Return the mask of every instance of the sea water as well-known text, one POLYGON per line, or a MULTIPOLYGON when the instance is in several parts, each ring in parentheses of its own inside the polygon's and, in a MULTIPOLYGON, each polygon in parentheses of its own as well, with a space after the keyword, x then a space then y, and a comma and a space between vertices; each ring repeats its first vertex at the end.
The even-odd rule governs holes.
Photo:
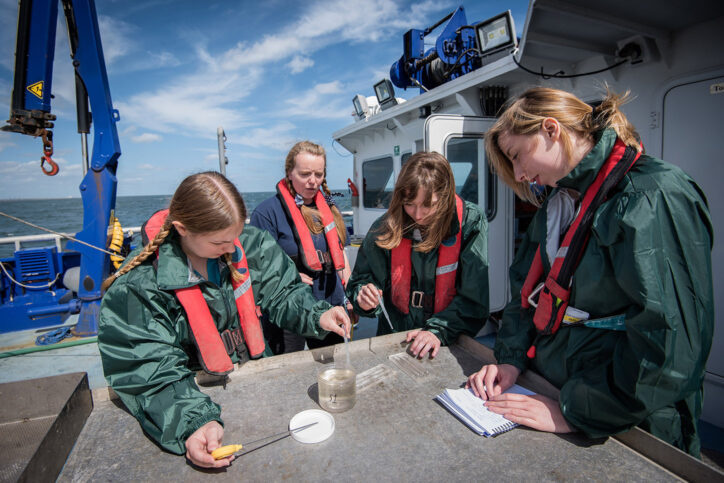
POLYGON ((321 372, 318 377, 318 385, 319 403, 322 408, 330 412, 341 412, 349 410, 354 406, 356 399, 356 374, 354 370, 347 368, 342 368, 332 367, 321 372))
MULTIPOLYGON (((62 233, 78 233, 83 227, 83 215, 82 200, 78 198, 65 198, 63 199, 26 199, 0 200, 0 211, 43 227, 62 233)), ((121 196, 117 197, 115 214, 119 219, 123 227, 141 226, 156 210, 167 208, 172 195, 154 195, 152 196, 121 196)), ((0 215, 0 238, 19 236, 48 234, 45 232, 0 215)), ((247 209, 247 216, 251 216, 255 208, 263 201, 275 195, 275 192, 249 192, 242 193, 247 209)), ((343 196, 335 196, 334 200, 341 211, 351 211, 351 199, 347 189, 331 191, 338 192, 343 196)), ((11 257, 14 251, 14 244, 0 244, 0 258, 11 257)), ((55 246, 52 241, 24 243, 22 247, 55 246)), ((345 223, 351 228, 352 217, 345 216, 345 223)), ((140 236, 134 236, 133 244, 140 243, 140 236)))

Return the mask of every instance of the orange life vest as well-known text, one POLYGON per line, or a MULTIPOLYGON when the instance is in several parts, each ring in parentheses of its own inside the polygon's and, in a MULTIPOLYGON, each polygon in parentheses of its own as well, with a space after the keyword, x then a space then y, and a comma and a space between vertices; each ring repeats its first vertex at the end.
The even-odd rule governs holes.
MULTIPOLYGON (((541 255, 541 249, 539 245, 521 291, 521 308, 526 309, 531 308, 530 296, 536 291, 540 292, 533 318, 534 325, 540 335, 554 334, 559 328, 569 304, 572 278, 588 242, 595 212, 605 200, 610 190, 620 182, 641 154, 634 148, 627 146, 618 138, 609 156, 597 173, 596 177, 584 194, 578 214, 567 230, 550 270, 544 282, 538 283, 543 279, 544 271, 541 255)), ((528 351, 528 358, 535 358, 535 343, 528 351)))
MULTIPOLYGON (((442 244, 438 247, 438 257, 435 278, 434 313, 440 312, 448 306, 456 294, 455 283, 461 245, 463 221, 463 200, 456 194, 456 211, 459 224, 459 229, 455 237, 455 241, 450 247, 442 244)), ((402 238, 400 244, 391 250, 391 295, 393 304, 404 314, 409 314, 412 265, 411 261, 412 241, 407 238, 402 238)))
MULTIPOLYGON (((296 204, 286 184, 286 180, 282 178, 277 185, 277 191, 282 201, 282 205, 292 222, 290 224, 299 248, 300 259, 304 267, 313 272, 320 272, 324 270, 323 263, 323 255, 315 249, 310 231, 299 208, 296 204)), ((321 191, 317 191, 314 200, 315 204, 321 215, 324 228, 325 236, 334 268, 338 271, 345 269, 344 249, 340 240, 332 212, 321 191)))
MULTIPOLYGON (((199 361, 206 372, 216 375, 224 375, 233 371, 233 364, 229 355, 241 342, 233 331, 228 332, 226 345, 220 334, 201 291, 197 284, 189 287, 174 290, 175 294, 184 308, 191 330, 192 336, 199 353, 199 361)), ((232 285, 244 341, 252 358, 260 357, 266 348, 262 329, 257 314, 245 252, 238 239, 233 242, 241 254, 240 260, 233 262, 233 267, 246 276, 242 281, 237 281, 232 278, 232 285)), ((144 236, 151 241, 161 229, 168 215, 168 210, 159 210, 143 226, 144 236)))

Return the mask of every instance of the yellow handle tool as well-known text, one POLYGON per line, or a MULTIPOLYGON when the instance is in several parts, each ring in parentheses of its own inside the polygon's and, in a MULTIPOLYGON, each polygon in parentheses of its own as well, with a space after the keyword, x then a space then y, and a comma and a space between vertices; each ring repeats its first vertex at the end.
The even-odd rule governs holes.
POLYGON ((231 456, 235 453, 242 450, 243 446, 244 445, 238 444, 229 445, 223 446, 212 451, 211 456, 216 460, 226 458, 231 456))
MULTIPOLYGON (((232 444, 223 446, 216 449, 211 452, 212 457, 216 460, 227 458, 242 450, 243 446, 242 444, 232 444)), ((290 430, 264 437, 248 443, 246 443, 247 446, 256 443, 267 440, 274 437, 279 437, 279 440, 290 436, 293 432, 297 432, 318 424, 318 422, 315 422, 290 430)))

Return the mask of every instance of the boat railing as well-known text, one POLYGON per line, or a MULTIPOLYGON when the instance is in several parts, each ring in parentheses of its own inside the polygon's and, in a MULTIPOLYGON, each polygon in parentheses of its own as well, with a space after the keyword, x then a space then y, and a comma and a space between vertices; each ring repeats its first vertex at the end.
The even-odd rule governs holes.
MULTIPOLYGON (((14 244, 15 250, 20 250, 23 246, 24 243, 50 241, 54 241, 56 247, 59 252, 63 251, 62 241, 74 236, 74 233, 69 233, 51 234, 47 234, 29 235, 8 237, 0 238, 0 245, 14 244)), ((140 232, 141 228, 140 226, 136 227, 130 227, 124 228, 124 234, 131 235, 140 232)))
MULTIPOLYGON (((0 238, 0 246, 9 244, 13 244, 16 251, 21 249, 25 243, 51 241, 53 241, 56 247, 59 252, 63 251, 63 241, 75 235, 74 233, 65 233, 53 234, 47 233, 49 234, 27 235, 0 238)), ((140 226, 123 228, 124 234, 129 235, 140 233, 141 228, 140 226)), ((344 216, 352 216, 353 212, 345 210, 340 212, 344 216)), ((250 221, 247 217, 246 221, 247 225, 250 221)))

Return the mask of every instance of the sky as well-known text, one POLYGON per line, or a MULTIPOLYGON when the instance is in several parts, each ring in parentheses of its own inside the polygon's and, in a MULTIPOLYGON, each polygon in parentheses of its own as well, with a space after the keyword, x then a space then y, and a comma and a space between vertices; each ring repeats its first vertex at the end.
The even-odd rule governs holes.
MULTIPOLYGON (((355 94, 374 95, 372 84, 389 76, 390 65, 401 57, 403 33, 412 28, 424 29, 454 10, 460 3, 443 0, 328 0, 296 1, 96 0, 98 18, 113 104, 122 118, 117 124, 122 154, 118 166, 118 196, 170 194, 184 177, 195 172, 219 169, 216 128, 222 125, 227 136, 227 175, 242 192, 273 191, 275 183, 283 177, 284 156, 295 142, 307 139, 323 145, 327 152, 327 178, 330 188, 343 189, 352 173, 352 155, 332 140, 332 133, 354 122, 352 100, 355 94)), ((0 199, 79 197, 78 186, 82 178, 80 136, 76 130, 74 82, 64 18, 60 9, 54 66, 52 113, 57 116, 54 132, 55 157, 61 173, 50 178, 40 170, 41 140, 15 133, 0 132, 0 199)), ((0 0, 0 123, 8 118, 12 93, 18 0, 0 0)), ((527 0, 476 0, 464 4, 468 23, 475 23, 511 9, 519 36, 523 31, 527 0)), ((409 99, 419 94, 417 89, 396 89, 396 96, 409 99)), ((435 32, 426 38, 431 45, 437 36, 435 32)), ((92 132, 88 141, 92 150, 92 132)))

